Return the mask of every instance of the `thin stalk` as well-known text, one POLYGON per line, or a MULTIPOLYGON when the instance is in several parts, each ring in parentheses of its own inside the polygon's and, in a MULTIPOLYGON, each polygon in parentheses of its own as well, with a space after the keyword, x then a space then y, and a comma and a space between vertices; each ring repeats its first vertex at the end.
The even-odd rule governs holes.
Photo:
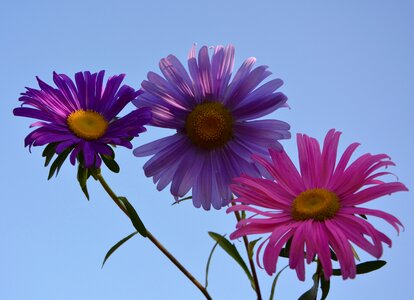
MULTIPOLYGON (((212 300, 212 299, 208 292, 186 268, 157 240, 147 229, 147 236, 150 241, 173 263, 195 286, 201 291, 208 300, 212 300)), ((119 208, 129 217, 125 207, 120 201, 117 196, 109 186, 99 171, 94 174, 95 178, 99 181, 102 186, 107 193, 119 208)))
MULTIPOLYGON (((247 236, 243 236, 243 239, 247 254, 250 266, 252 272, 252 276, 254 281, 255 289, 257 296, 257 300, 262 300, 262 298, 259 283, 256 271, 255 265, 253 261, 252 257, 250 257, 248 248, 249 242, 247 236)), ((234 213, 238 222, 241 220, 241 217, 238 211, 234 211, 234 213)))

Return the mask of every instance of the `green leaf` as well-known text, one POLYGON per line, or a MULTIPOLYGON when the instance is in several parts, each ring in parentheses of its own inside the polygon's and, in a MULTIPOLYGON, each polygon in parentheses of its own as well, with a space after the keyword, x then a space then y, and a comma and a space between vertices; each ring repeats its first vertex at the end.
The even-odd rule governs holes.
POLYGON ((55 148, 56 150, 57 143, 49 143, 45 148, 42 154, 42 157, 45 157, 45 167, 49 164, 55 153, 55 148))
POLYGON ((359 274, 363 274, 371 272, 381 268, 386 265, 386 261, 381 260, 378 260, 374 261, 370 261, 362 263, 356 265, 356 273, 359 274))
POLYGON ((292 240, 292 238, 290 238, 286 243, 285 247, 281 249, 281 251, 279 255, 281 257, 289 258, 289 253, 292 240))
MULTIPOLYGON (((381 260, 377 260, 375 261, 370 261, 362 263, 356 265, 356 274, 363 274, 371 272, 381 268, 386 264, 386 261, 381 260)), ((341 270, 339 269, 333 269, 333 275, 338 276, 342 275, 341 274, 341 270)))
POLYGON ((330 280, 325 280, 324 275, 322 274, 320 279, 321 281, 321 287, 322 293, 321 300, 325 300, 327 298, 330 288, 330 280))
POLYGON ((137 213, 126 197, 118 197, 118 199, 119 199, 126 209, 129 217, 133 225, 137 230, 143 237, 147 237, 147 231, 143 223, 139 217, 137 213))
POLYGON ((89 194, 87 188, 87 180, 89 176, 88 173, 88 169, 81 166, 81 164, 78 165, 77 179, 83 192, 88 200, 89 200, 89 194))
POLYGON ((351 248, 354 256, 359 262, 360 260, 360 259, 356 251, 352 245, 351 244, 351 248))
POLYGON ((249 242, 248 247, 248 252, 249 258, 252 258, 254 253, 254 248, 256 244, 261 238, 259 238, 255 240, 249 242))
POLYGON ((71 151, 72 151, 73 147, 71 147, 66 149, 60 154, 59 154, 52 164, 50 168, 48 179, 48 180, 51 179, 55 172, 56 172, 56 176, 57 175, 62 165, 71 151))
POLYGON ((275 289, 277 281, 282 272, 289 266, 287 265, 279 271, 276 276, 272 284, 270 296, 270 298, 268 299, 273 300, 274 296, 275 289))
POLYGON ((338 261, 337 257, 334 251, 330 248, 331 259, 335 261, 338 261))
POLYGON ((192 196, 187 196, 189 197, 184 197, 186 198, 179 199, 173 203, 171 204, 174 205, 179 204, 179 203, 187 200, 192 199, 192 196))
POLYGON ((249 269, 240 255, 237 249, 234 244, 230 243, 225 237, 219 234, 212 232, 208 232, 208 233, 220 246, 224 251, 228 254, 239 264, 246 274, 249 280, 252 284, 254 287, 253 283, 253 279, 249 269))
POLYGON ((122 239, 112 247, 110 249, 105 256, 105 257, 102 264, 102 268, 109 257, 122 245, 136 234, 139 232, 135 232, 133 233, 132 233, 126 237, 122 239))
POLYGON ((205 281, 205 286, 203 287, 207 288, 208 284, 208 276, 210 264, 212 256, 218 244, 218 242, 216 242, 213 247, 209 255, 206 266, 205 281))
POLYGON ((312 278, 313 278, 314 283, 312 287, 306 292, 299 297, 298 300, 316 300, 318 289, 319 281, 319 277, 317 273, 315 273, 312 278))
POLYGON ((108 169, 115 173, 119 173, 120 169, 119 165, 117 163, 114 158, 114 157, 107 155, 105 155, 101 154, 102 162, 103 160, 104 164, 108 167, 108 169))
POLYGON ((241 219, 246 219, 246 211, 242 210, 241 213, 241 219))
POLYGON ((288 258, 289 256, 289 252, 286 248, 282 248, 279 254, 280 257, 288 258))

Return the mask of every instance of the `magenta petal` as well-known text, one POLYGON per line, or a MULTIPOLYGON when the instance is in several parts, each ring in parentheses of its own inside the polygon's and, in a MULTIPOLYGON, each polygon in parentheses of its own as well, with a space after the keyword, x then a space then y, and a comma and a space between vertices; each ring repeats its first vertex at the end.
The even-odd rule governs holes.
POLYGON ((237 197, 234 201, 235 205, 227 209, 227 213, 235 211, 243 211, 249 213, 247 217, 237 223, 235 231, 229 236, 233 239, 258 234, 267 234, 265 242, 261 243, 257 251, 257 261, 263 247, 266 246, 263 256, 263 264, 267 273, 272 275, 275 271, 281 244, 291 238, 289 266, 296 270, 299 279, 304 281, 305 275, 304 262, 311 263, 317 257, 322 265, 325 280, 329 280, 332 272, 331 250, 337 255, 343 279, 354 278, 356 274, 355 259, 351 243, 377 258, 383 254, 383 243, 391 247, 392 240, 359 215, 375 216, 384 219, 398 231, 402 225, 398 219, 387 213, 378 210, 356 207, 357 205, 394 192, 408 190, 402 183, 394 182, 387 183, 376 178, 390 174, 389 172, 377 172, 380 168, 394 165, 385 154, 372 155, 364 154, 348 166, 349 159, 359 144, 354 143, 346 149, 335 169, 338 144, 340 133, 331 129, 326 136, 322 152, 316 139, 299 134, 298 139, 299 161, 301 173, 298 172, 292 161, 283 150, 269 149, 271 160, 267 157, 255 154, 252 158, 267 171, 261 171, 262 176, 242 175, 233 179, 232 190, 237 197), (317 216, 311 216, 303 220, 297 220, 292 210, 292 205, 299 205, 294 201, 298 195, 307 190, 319 190, 324 189, 337 195, 340 205, 339 209, 329 218, 321 219, 317 216))
POLYGON ((355 194, 348 195, 343 197, 342 201, 345 205, 350 206, 361 204, 383 196, 400 191, 408 191, 404 184, 397 182, 393 182, 389 183, 385 183, 371 187, 365 189, 355 194))
MULTIPOLYGON (((276 272, 278 258, 280 252, 282 248, 291 237, 294 233, 294 229, 288 225, 284 225, 275 228, 271 235, 268 243, 265 249, 263 256, 263 264, 266 271, 270 275, 276 272)), ((257 254, 259 256, 259 250, 257 254)))

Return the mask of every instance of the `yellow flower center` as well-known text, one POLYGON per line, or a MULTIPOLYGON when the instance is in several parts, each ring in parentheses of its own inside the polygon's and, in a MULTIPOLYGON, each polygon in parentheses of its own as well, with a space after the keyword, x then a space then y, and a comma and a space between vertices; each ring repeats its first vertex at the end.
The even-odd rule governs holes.
POLYGON ((185 125, 186 132, 192 142, 197 146, 202 148, 209 149, 220 147, 226 144, 226 142, 232 138, 232 131, 233 119, 229 111, 225 108, 223 104, 216 102, 206 102, 196 106, 192 112, 187 117, 185 125))
POLYGON ((92 110, 85 110, 81 109, 73 112, 67 117, 67 123, 70 129, 74 134, 80 138, 87 140, 95 140, 99 138, 104 135, 108 127, 108 123, 102 115, 92 110))
POLYGON ((337 195, 325 189, 316 188, 316 189, 307 190, 298 195, 293 202, 292 212, 292 217, 296 220, 302 220, 313 219, 319 221, 321 221, 332 218, 339 209, 340 205, 337 195))

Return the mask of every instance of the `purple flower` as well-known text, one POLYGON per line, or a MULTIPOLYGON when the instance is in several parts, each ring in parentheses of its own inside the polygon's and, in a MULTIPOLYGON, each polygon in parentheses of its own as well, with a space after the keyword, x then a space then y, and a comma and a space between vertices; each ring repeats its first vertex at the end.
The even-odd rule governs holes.
POLYGON ((33 118, 41 120, 32 124, 31 127, 38 127, 25 138, 25 146, 42 146, 48 144, 53 146, 52 150, 58 154, 66 153, 65 157, 70 153, 70 161, 74 165, 77 158, 82 162, 85 168, 100 168, 103 156, 113 157, 114 153, 110 145, 119 145, 132 149, 131 139, 146 130, 143 126, 151 120, 151 109, 145 108, 138 109, 121 118, 117 117, 118 113, 140 93, 126 85, 121 85, 125 75, 112 76, 108 80, 106 86, 103 85, 104 70, 98 73, 83 72, 75 73, 75 83, 66 75, 53 73, 53 79, 58 89, 54 88, 37 78, 40 90, 30 88, 18 99, 23 102, 22 107, 14 109, 14 115, 33 118))
POLYGON ((176 198, 184 196, 192 187, 192 198, 194 206, 209 210, 211 205, 217 210, 231 202, 232 194, 229 187, 232 178, 244 174, 255 176, 259 174, 251 158, 252 153, 266 154, 268 148, 282 148, 277 140, 290 138, 289 124, 276 120, 253 120, 264 116, 286 105, 287 98, 282 92, 274 92, 284 83, 279 79, 273 79, 260 86, 261 82, 271 74, 264 65, 253 68, 255 58, 247 58, 231 80, 234 62, 234 46, 213 46, 214 52, 210 60, 208 47, 204 46, 200 49, 197 60, 195 45, 190 51, 188 59, 189 75, 178 59, 172 55, 160 60, 160 68, 164 78, 153 72, 148 72, 148 80, 142 82, 143 93, 133 103, 140 107, 151 107, 153 115, 152 125, 176 130, 175 134, 149 143, 134 150, 136 156, 154 155, 144 166, 146 176, 153 177, 159 191, 163 189, 171 182, 171 192, 176 198))

